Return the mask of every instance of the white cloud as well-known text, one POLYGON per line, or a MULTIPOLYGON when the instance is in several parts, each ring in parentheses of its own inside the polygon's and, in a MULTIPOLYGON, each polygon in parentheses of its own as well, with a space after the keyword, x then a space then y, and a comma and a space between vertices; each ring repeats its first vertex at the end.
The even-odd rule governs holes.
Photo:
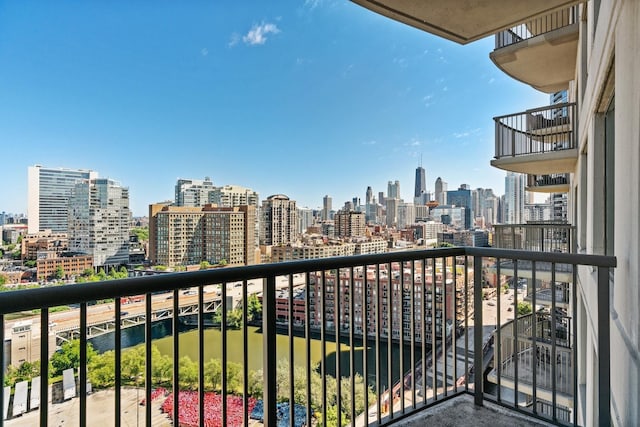
POLYGON ((245 44, 253 46, 258 45, 262 45, 266 43, 268 34, 276 34, 280 32, 280 31, 276 25, 272 23, 263 23, 259 25, 254 25, 248 33, 241 38, 245 44))
POLYGON ((377 141, 373 140, 369 140, 371 141, 366 141, 361 144, 365 145, 376 145, 377 143, 377 141))
POLYGON ((491 84, 495 81, 495 77, 494 79, 493 77, 489 79, 488 83, 491 84))
POLYGON ((241 36, 237 33, 233 33, 230 38, 230 40, 228 44, 228 47, 233 47, 237 44, 238 44, 241 39, 241 36))
POLYGON ((402 58, 402 57, 400 58, 395 58, 393 59, 393 63, 401 67, 401 68, 405 68, 408 66, 408 62, 406 58, 402 58))
POLYGON ((208 50, 206 47, 204 48, 202 48, 200 52, 202 56, 208 56, 209 51, 208 50))
POLYGON ((457 132, 453 133, 453 136, 456 138, 465 138, 479 133, 481 129, 479 128, 474 129, 462 132, 457 132))
POLYGON ((323 1, 324 0, 305 0, 304 5, 304 7, 309 9, 312 10, 321 5, 323 1))

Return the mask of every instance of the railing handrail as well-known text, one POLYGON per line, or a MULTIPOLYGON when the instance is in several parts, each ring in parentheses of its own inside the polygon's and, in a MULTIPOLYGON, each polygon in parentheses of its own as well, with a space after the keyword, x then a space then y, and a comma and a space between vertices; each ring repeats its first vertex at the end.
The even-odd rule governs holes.
POLYGON ((582 264, 597 267, 616 267, 616 258, 611 256, 579 254, 533 252, 522 250, 468 247, 454 247, 363 255, 348 256, 236 267, 173 273, 157 275, 51 287, 19 290, 0 293, 0 315, 52 306, 66 305, 111 298, 124 297, 162 291, 171 291, 177 287, 186 288, 209 284, 216 284, 301 273, 309 271, 320 271, 351 267, 355 265, 372 265, 413 260, 420 258, 437 258, 459 256, 476 256, 546 262, 553 262, 559 264, 582 264))
POLYGON ((493 117, 493 120, 496 121, 506 118, 513 117, 521 115, 530 114, 544 111, 561 109, 567 107, 572 107, 577 105, 576 102, 564 102, 566 103, 561 103, 548 105, 525 110, 520 112, 502 115, 493 117))

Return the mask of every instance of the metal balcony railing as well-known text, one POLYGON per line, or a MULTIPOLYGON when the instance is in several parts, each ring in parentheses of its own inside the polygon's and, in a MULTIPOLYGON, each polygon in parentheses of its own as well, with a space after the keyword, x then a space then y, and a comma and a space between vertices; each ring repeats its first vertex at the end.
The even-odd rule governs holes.
POLYGON ((537 36, 569 26, 578 22, 578 6, 572 6, 525 22, 500 32, 495 35, 495 50, 508 46, 530 39, 537 36))
POLYGON ((559 173, 561 174, 537 175, 529 174, 527 177, 527 187, 534 188, 532 189, 553 186, 565 185, 569 184, 569 174, 565 173, 559 173))
POLYGON ((565 223, 543 222, 536 223, 518 224, 506 224, 494 225, 494 247, 504 249, 513 249, 533 251, 570 253, 575 253, 576 247, 575 234, 576 230, 575 226, 565 223))
MULTIPOLYGON (((559 423, 567 416, 575 423, 575 412, 568 413, 555 396, 567 394, 558 379, 558 366, 549 364, 549 375, 533 370, 529 388, 514 386, 516 396, 531 388, 533 405, 503 398, 500 386, 494 393, 485 387, 485 374, 493 358, 490 353, 495 346, 498 385, 513 371, 516 379, 530 374, 525 369, 528 347, 548 346, 553 361, 564 347, 579 348, 574 330, 559 335, 557 322, 540 321, 529 328, 516 328, 511 352, 504 349, 501 327, 496 330, 496 339, 486 340, 481 325, 503 324, 513 318, 513 325, 523 324, 517 311, 504 315, 499 297, 495 313, 487 313, 482 291, 488 284, 485 267, 493 264, 500 279, 503 260, 514 264, 513 280, 518 281, 518 263, 529 263, 535 280, 536 266, 549 263, 552 277, 560 264, 570 266, 576 284, 578 266, 590 266, 598 271, 597 309, 598 347, 599 426, 610 422, 609 325, 609 270, 616 266, 614 257, 459 247, 205 270, 0 293, 0 343, 10 338, 4 330, 16 325, 10 315, 36 309, 32 317, 34 348, 39 347, 39 376, 30 383, 41 401, 37 412, 40 426, 52 425, 51 416, 60 414, 52 400, 49 362, 58 330, 76 329, 79 343, 79 356, 72 372, 77 373, 79 394, 70 421, 86 427, 91 417, 87 393, 94 370, 88 358, 90 334, 110 333, 113 345, 112 409, 115 426, 131 425, 123 408, 123 395, 127 385, 142 386, 143 425, 153 425, 152 403, 162 392, 161 386, 172 392, 162 406, 178 426, 250 425, 252 416, 265 426, 294 425, 387 425, 399 423, 408 415, 425 410, 458 394, 472 393, 478 406, 488 399, 531 415, 559 423), (169 322, 170 355, 173 360, 166 376, 157 369, 153 346, 157 321, 169 322), (127 362, 130 358, 122 337, 135 322, 144 331, 142 347, 144 362, 133 377, 127 362), (262 299, 260 326, 249 331, 251 294, 262 299), (213 378, 204 352, 211 348, 221 349, 219 378, 213 378), (305 294, 305 318, 294 321, 294 297, 301 288, 305 294), (196 350, 195 373, 181 369, 183 350, 196 350), (187 345, 181 338, 181 322, 195 327, 195 343, 187 345), (345 316, 336 323, 327 320, 328 303, 345 316), (250 368, 250 360, 262 344, 259 369, 250 368), (440 296, 442 303, 427 311, 427 295, 433 301, 440 296), (288 310, 282 311, 282 290, 287 294, 288 310), (381 292, 387 288, 408 290, 407 296, 402 292, 381 292), (550 399, 541 399, 543 390, 552 390, 550 399), (214 328, 219 331, 218 339, 206 335, 214 328), (319 353, 319 360, 313 360, 312 345, 319 353), (249 346, 249 339, 258 336, 260 341, 249 346), (234 361, 232 347, 240 349, 234 361), (335 290, 327 292, 329 282, 335 290), (70 308, 59 313, 60 306, 70 308)), ((0 396, 0 409, 15 399, 5 388, 0 396)), ((567 357, 575 379, 577 355, 573 351, 567 357)), ((7 366, 10 352, 0 350, 0 366, 7 366)), ((0 382, 8 378, 6 369, 1 369, 0 382)), ((536 307, 536 291, 533 287, 532 304, 536 307)), ((13 421, 0 418, 0 427, 13 421)), ((572 399, 577 399, 573 380, 572 399)), ((492 284, 501 289, 501 279, 492 284)))
POLYGON ((495 135, 496 139, 495 154, 496 159, 554 152, 576 148, 576 103, 563 103, 529 110, 519 113, 495 117, 495 135))

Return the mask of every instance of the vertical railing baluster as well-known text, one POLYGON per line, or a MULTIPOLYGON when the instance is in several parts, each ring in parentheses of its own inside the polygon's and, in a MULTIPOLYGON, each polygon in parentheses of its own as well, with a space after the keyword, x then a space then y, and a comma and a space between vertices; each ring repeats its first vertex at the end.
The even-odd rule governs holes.
POLYGON ((393 368, 393 322, 394 318, 393 313, 393 307, 394 297, 393 299, 394 285, 392 264, 390 261, 387 265, 388 278, 387 295, 387 309, 386 307, 387 316, 387 376, 389 404, 389 419, 393 419, 394 415, 393 368))
POLYGON ((325 329, 326 325, 327 280, 326 271, 321 271, 321 283, 320 290, 321 296, 320 300, 321 324, 320 334, 321 338, 321 355, 322 359, 321 364, 322 390, 322 425, 327 426, 327 382, 326 355, 327 351, 326 340, 326 333, 325 329))
MULTIPOLYGON (((312 372, 311 367, 311 331, 310 322, 312 314, 311 311, 310 297, 311 293, 311 276, 308 270, 305 274, 305 340, 306 372, 306 425, 311 426, 312 419, 311 412, 311 376, 312 372)), ((317 292, 314 292, 314 297, 317 296, 317 292)), ((314 282, 317 283, 317 278, 314 282)))
POLYGON ((277 367, 276 344, 276 277, 271 275, 265 279, 263 298, 263 359, 264 379, 263 392, 264 414, 264 426, 273 426, 277 425, 277 367))
MULTIPOLYGON (((228 322, 228 310, 229 308, 227 304, 228 284, 226 281, 222 283, 222 290, 221 297, 222 295, 221 307, 222 311, 221 322, 221 394, 222 405, 221 412, 222 425, 227 425, 227 416, 228 412, 227 401, 228 375, 228 336, 227 332, 228 322)), ((274 299, 274 307, 275 305, 275 297, 274 299)))
POLYGON ((556 362, 557 354, 557 349, 556 342, 557 338, 556 321, 556 293, 555 289, 556 285, 556 263, 551 263, 552 300, 551 315, 551 343, 552 347, 551 356, 551 373, 552 405, 552 419, 557 422, 557 366, 556 362))
POLYGON ((474 402, 476 406, 483 406, 483 335, 482 278, 482 257, 478 256, 473 256, 474 270, 474 369, 474 402))
POLYGON ((457 381, 458 377, 457 360, 457 339, 458 317, 458 309, 457 305, 458 301, 457 296, 458 289, 457 276, 457 257, 452 257, 453 267, 453 317, 452 330, 453 334, 451 340, 452 338, 452 349, 453 375, 452 379, 454 392, 457 393, 458 389, 457 381))
POLYGON ((122 315, 121 306, 122 301, 120 297, 116 297, 114 301, 115 313, 114 350, 114 360, 115 394, 114 417, 115 427, 120 427, 121 423, 121 415, 122 411, 121 396, 122 376, 121 378, 122 366, 122 339, 121 316, 122 315))
POLYGON ((243 426, 248 427, 250 414, 249 409, 249 364, 248 333, 248 283, 246 279, 242 283, 242 299, 243 303, 242 308, 242 337, 243 353, 242 358, 243 380, 243 397, 242 395, 243 403, 243 426))
MULTIPOLYGON (((152 293, 146 293, 145 296, 145 373, 144 377, 145 397, 145 425, 151 426, 152 416, 151 398, 152 378, 152 293)), ((179 386, 177 385, 178 371, 178 360, 174 358, 174 402, 178 401, 179 386)), ((174 411, 174 423, 178 426, 178 413, 174 411)), ((174 290, 174 301, 177 301, 178 290, 174 290)), ((139 388, 137 376, 135 379, 136 388, 139 388)), ((139 415, 136 411, 136 417, 139 415)), ((139 405, 140 401, 135 404, 139 405)), ((174 316, 177 314, 174 311, 174 316)))
MULTIPOLYGON (((4 314, 0 314, 0 343, 2 343, 2 347, 0 347, 0 387, 3 387, 0 390, 0 408, 4 409, 4 399, 9 399, 9 396, 4 396, 5 370, 4 368, 5 364, 5 350, 4 346, 5 338, 5 331, 4 314)), ((0 418, 0 427, 4 427, 4 412, 0 418)))
MULTIPOLYGON (((537 360, 534 359, 537 353, 537 342, 536 340, 537 336, 538 316, 536 308, 536 261, 532 261, 532 319, 533 319, 532 326, 532 344, 530 358, 531 358, 532 380, 533 391, 532 395, 533 401, 533 413, 537 415, 537 407, 538 403, 537 398, 537 360)), ((554 296, 555 290, 552 293, 552 299, 554 296)), ((555 288, 555 283, 551 288, 555 288)), ((555 337, 553 342, 555 346, 555 337)), ((544 337, 543 333, 542 337, 544 337)))
POLYGON ((380 288, 380 264, 376 264, 375 288, 372 291, 372 295, 375 291, 376 302, 375 305, 375 343, 376 349, 375 353, 376 357, 375 360, 376 382, 376 393, 378 398, 376 403, 377 409, 377 422, 380 423, 382 418, 382 411, 381 402, 382 398, 381 375, 380 361, 381 357, 381 347, 380 347, 382 323, 381 318, 382 314, 381 306, 382 298, 380 288))
POLYGON ((518 367, 519 365, 518 360, 519 356, 518 339, 518 287, 519 283, 518 276, 518 259, 511 259, 514 267, 514 275, 512 279, 514 284, 514 313, 513 330, 512 328, 513 336, 512 363, 514 371, 514 407, 518 408, 518 382, 519 376, 518 367))
MULTIPOLYGON (((174 367, 173 385, 174 391, 173 410, 174 416, 174 424, 179 425, 180 400, 179 398, 180 394, 179 373, 180 366, 179 345, 179 293, 177 288, 174 292, 174 296, 172 300, 173 309, 172 324, 172 333, 173 331, 172 344, 174 367)), ((147 353, 148 364, 151 365, 151 353, 147 353)), ((148 398, 146 407, 150 407, 150 401, 148 398)), ((151 294, 148 297, 150 301, 152 298, 151 294)), ((150 423, 150 416, 146 421, 150 423)))
POLYGON ((404 262, 398 262, 400 275, 399 278, 399 302, 397 302, 398 307, 399 319, 398 325, 399 337, 399 388, 398 392, 402 394, 399 397, 401 414, 405 414, 404 393, 404 377, 405 373, 404 354, 404 321, 405 299, 405 292, 404 285, 405 287, 404 272, 404 262))
POLYGON ((49 332, 49 307, 43 307, 41 310, 41 331, 40 374, 41 378, 40 387, 40 426, 48 426, 48 403, 49 367, 48 363, 49 359, 49 342, 48 338, 49 332))
MULTIPOLYGON (((198 289, 198 370, 198 418, 200 425, 205 425, 205 377, 205 373, 204 366, 205 362, 204 357, 204 307, 204 286, 199 284, 198 289)), ((243 316, 243 325, 246 325, 246 318, 243 316)), ((246 298, 242 300, 246 302, 246 298)), ((246 307, 246 303, 242 305, 246 307)))
POLYGON ((341 290, 341 270, 336 268, 333 288, 334 304, 334 315, 333 313, 336 353, 336 361, 335 365, 336 373, 336 407, 338 422, 338 427, 341 427, 342 423, 341 416, 342 412, 341 391, 341 365, 340 360, 341 356, 340 349, 340 334, 341 330, 340 326, 341 322, 341 306, 340 301, 342 293, 341 290))
POLYGON ((288 277, 289 287, 288 316, 289 360, 289 380, 290 384, 289 389, 289 417, 292 424, 295 420, 295 386, 294 369, 295 365, 294 354, 294 330, 293 326, 294 322, 294 312, 293 308, 294 302, 294 290, 293 275, 289 273, 288 277))
POLYGON ((87 409, 86 405, 87 391, 87 313, 87 302, 80 303, 80 328, 79 332, 80 338, 78 375, 79 385, 79 392, 80 396, 79 403, 79 423, 80 427, 85 427, 87 420, 87 409))
MULTIPOLYGON (((354 268, 352 265, 349 270, 348 294, 349 296, 349 347, 349 358, 351 393, 351 403, 350 414, 351 424, 355 423, 356 417, 355 398, 356 400, 355 385, 355 377, 356 373, 355 368, 355 338, 354 334, 355 320, 355 301, 354 268)), ((366 357, 366 335, 363 335, 363 343, 364 351, 363 358, 366 357)), ((364 372, 365 377, 366 379, 366 372, 364 372)))
POLYGON ((598 267, 597 312, 598 310, 598 336, 597 340, 598 352, 598 425, 606 427, 611 426, 611 418, 610 407, 611 403, 610 364, 610 312, 609 267, 598 267))
MULTIPOLYGON (((577 304, 577 265, 573 264, 572 267, 572 281, 570 290, 571 294, 572 312, 573 319, 572 328, 568 328, 568 336, 570 341, 571 349, 572 371, 573 391, 573 408, 578 408, 578 353, 577 355, 578 343, 577 339, 578 337, 577 304)), ((573 425, 578 426, 576 411, 573 411, 573 425)))
MULTIPOLYGON (((497 307, 497 336, 495 344, 496 348, 496 352, 494 352, 494 364, 497 371, 497 401, 502 402, 501 392, 502 360, 502 340, 501 331, 502 327, 501 312, 501 298, 498 298, 497 307)), ((497 285, 501 290, 501 271, 500 258, 496 258, 496 279, 497 285)))

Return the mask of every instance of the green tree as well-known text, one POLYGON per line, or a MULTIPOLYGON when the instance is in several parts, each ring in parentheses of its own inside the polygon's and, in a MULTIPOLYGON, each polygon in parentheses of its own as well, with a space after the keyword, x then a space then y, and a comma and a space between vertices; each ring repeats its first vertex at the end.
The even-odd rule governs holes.
POLYGON ((37 261, 35 260, 27 260, 24 262, 24 266, 28 268, 32 268, 36 267, 37 263, 37 261))
POLYGON ((1 274, 0 275, 0 286, 4 286, 6 284, 7 280, 6 276, 5 276, 1 274))
POLYGON ((532 307, 530 303, 525 301, 522 301, 517 303, 517 311, 518 315, 526 315, 532 313, 532 307))
MULTIPOLYGON (((77 369, 80 365, 80 340, 72 340, 63 344, 58 351, 55 352, 50 359, 50 377, 53 377, 61 375, 63 371, 70 368, 77 369)), ((86 351, 87 353, 87 365, 91 362, 93 358, 97 354, 92 345, 88 342, 86 351)))
POLYGON ((247 320, 250 322, 258 321, 262 319, 262 305, 259 298, 256 294, 250 294, 247 299, 247 320))
POLYGON ((121 376, 122 380, 131 384, 140 384, 141 381, 144 381, 145 363, 145 349, 142 345, 138 347, 135 347, 123 353, 121 363, 121 376))
POLYGON ((93 387, 100 388, 104 388, 113 387, 115 384, 116 375, 115 370, 115 355, 114 351, 107 351, 94 357, 88 367, 88 377, 93 387))
POLYGON ((131 230, 131 234, 136 236, 139 242, 145 242, 149 240, 149 229, 146 227, 136 227, 138 228, 134 228, 131 230))
POLYGON ((62 280, 65 276, 65 272, 62 266, 57 266, 57 267, 54 273, 54 278, 58 280, 62 280))
POLYGON ((210 268, 211 264, 207 261, 205 260, 200 263, 200 270, 204 270, 210 268))
POLYGON ((39 361, 29 362, 30 361, 25 361, 16 368, 15 366, 11 365, 8 366, 7 369, 4 382, 4 386, 11 386, 18 382, 25 381, 31 381, 35 377, 40 376, 40 366, 39 361))
POLYGON ((228 265, 228 261, 225 259, 221 259, 218 264, 219 266, 223 266, 223 267, 227 265, 228 265))
POLYGON ((108 278, 108 276, 105 271, 104 268, 100 268, 97 275, 99 280, 102 281, 107 280, 108 278))
POLYGON ((197 363, 191 360, 187 355, 179 359, 179 383, 180 389, 195 390, 198 385, 198 368, 197 363))
POLYGON ((155 386, 169 385, 173 374, 173 363, 171 359, 168 355, 162 355, 156 345, 152 345, 152 381, 155 386))

